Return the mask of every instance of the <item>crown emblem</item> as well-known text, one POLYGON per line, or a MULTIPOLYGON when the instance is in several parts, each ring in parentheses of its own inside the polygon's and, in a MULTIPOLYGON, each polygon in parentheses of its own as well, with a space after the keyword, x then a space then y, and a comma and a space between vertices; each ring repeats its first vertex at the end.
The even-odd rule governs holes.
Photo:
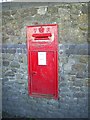
POLYGON ((39 32, 42 33, 44 32, 44 28, 42 26, 39 28, 39 32))

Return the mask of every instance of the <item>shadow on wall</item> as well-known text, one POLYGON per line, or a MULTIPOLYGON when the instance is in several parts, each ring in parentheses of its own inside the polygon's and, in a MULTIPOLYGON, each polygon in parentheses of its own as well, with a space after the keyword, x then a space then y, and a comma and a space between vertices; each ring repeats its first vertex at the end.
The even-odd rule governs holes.
MULTIPOLYGON (((9 119, 9 115, 10 117, 11 118, 17 118, 18 120, 17 116, 13 116, 6 112, 2 112, 2 119, 3 120, 3 118, 8 119, 9 119)), ((33 118, 28 118, 28 119, 29 120, 37 120, 39 119, 33 118)), ((27 118, 23 118, 21 119, 24 120, 22 119, 26 120, 27 118)))

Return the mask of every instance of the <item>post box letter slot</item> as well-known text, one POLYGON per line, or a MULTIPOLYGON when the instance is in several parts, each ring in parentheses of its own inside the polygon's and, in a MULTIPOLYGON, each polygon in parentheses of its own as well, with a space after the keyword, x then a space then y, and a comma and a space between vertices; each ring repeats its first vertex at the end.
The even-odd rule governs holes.
POLYGON ((33 34, 32 37, 34 37, 34 40, 49 40, 49 37, 53 36, 50 34, 52 33, 46 33, 42 34, 33 34))

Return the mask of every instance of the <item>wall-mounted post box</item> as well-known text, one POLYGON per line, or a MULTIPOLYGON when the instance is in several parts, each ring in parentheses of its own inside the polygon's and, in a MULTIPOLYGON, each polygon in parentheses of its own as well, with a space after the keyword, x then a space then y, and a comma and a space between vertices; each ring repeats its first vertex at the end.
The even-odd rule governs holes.
POLYGON ((58 25, 56 24, 51 24, 47 25, 41 25, 31 26, 27 26, 27 42, 28 60, 28 87, 29 95, 39 97, 53 98, 56 99, 58 98, 58 25))

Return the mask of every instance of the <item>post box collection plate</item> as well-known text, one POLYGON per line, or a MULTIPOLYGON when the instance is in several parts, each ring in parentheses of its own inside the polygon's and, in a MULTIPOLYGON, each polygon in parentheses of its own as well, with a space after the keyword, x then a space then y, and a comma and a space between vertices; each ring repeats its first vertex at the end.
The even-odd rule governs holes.
POLYGON ((29 95, 35 97, 41 97, 52 98, 57 99, 58 97, 58 25, 56 24, 50 24, 48 25, 41 25, 31 26, 27 26, 27 44, 28 66, 28 87, 29 95))

